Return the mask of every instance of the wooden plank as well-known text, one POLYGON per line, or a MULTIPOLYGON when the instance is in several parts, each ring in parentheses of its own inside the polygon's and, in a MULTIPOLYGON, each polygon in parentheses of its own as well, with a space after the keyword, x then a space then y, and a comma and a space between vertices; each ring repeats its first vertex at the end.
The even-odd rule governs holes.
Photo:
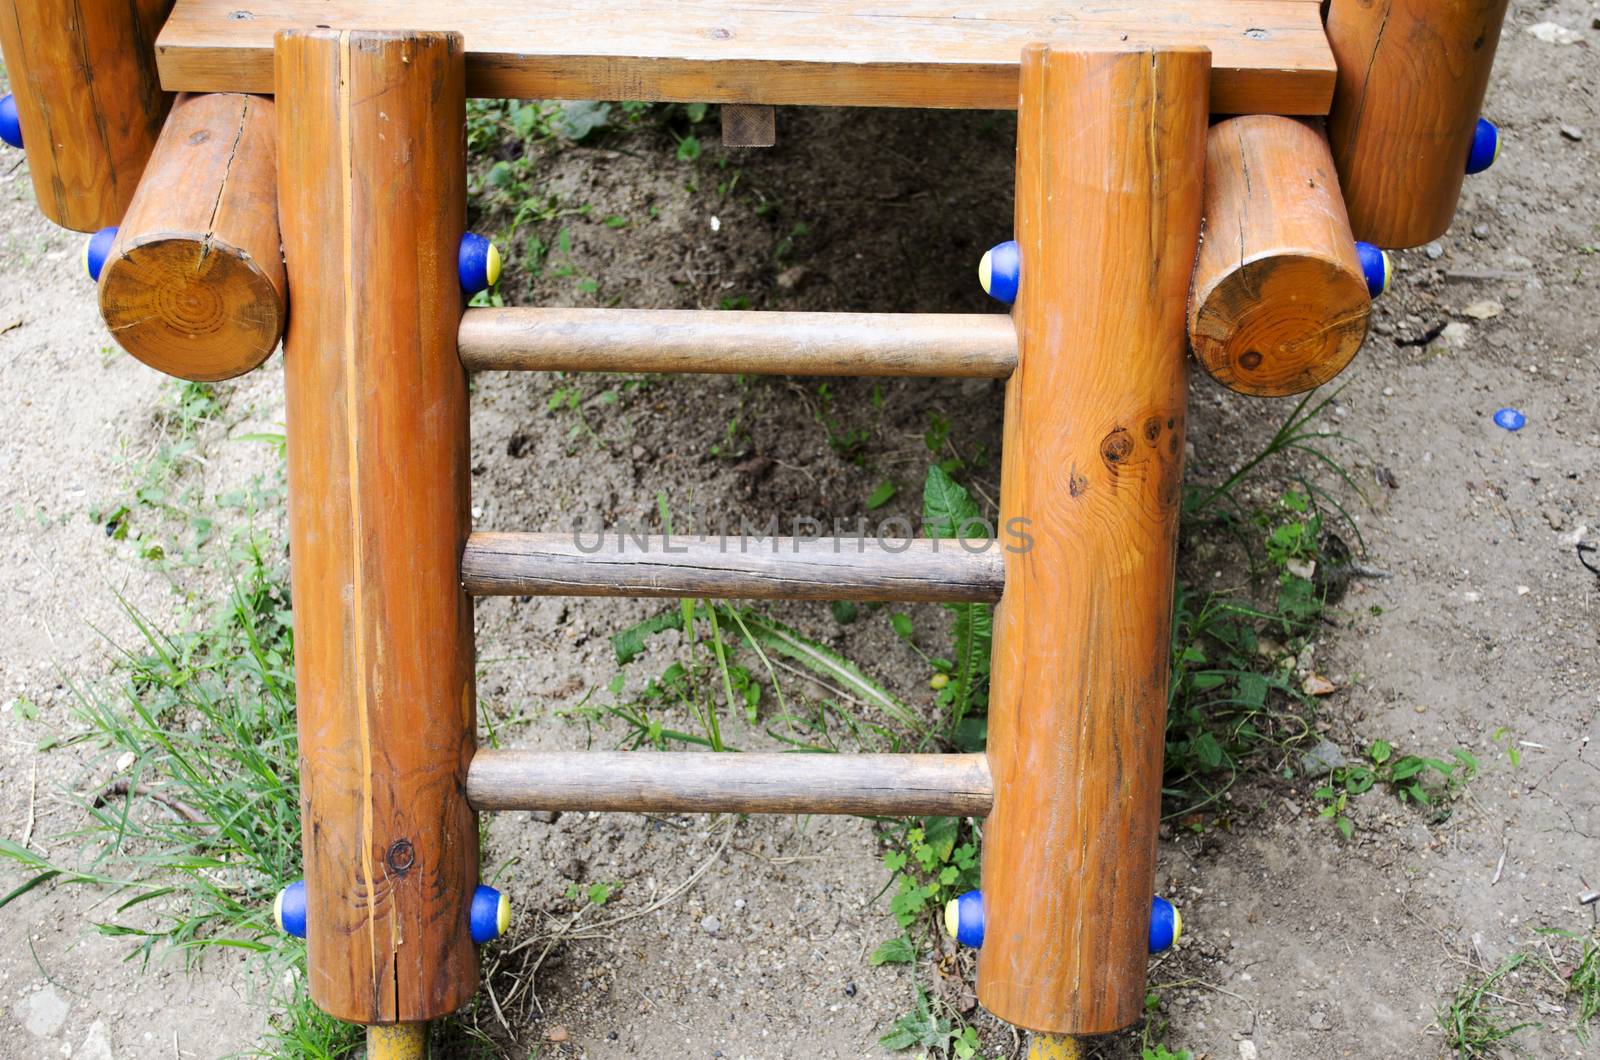
POLYGON ((181 90, 271 92, 271 35, 298 26, 459 30, 467 41, 469 94, 488 97, 659 100, 691 102, 1016 109, 1020 52, 1038 39, 1083 46, 1196 45, 1211 48, 1215 73, 1211 101, 1219 113, 1325 114, 1336 72, 1315 0, 1020 0, 984 9, 948 0, 543 0, 536 6, 505 0, 179 0, 157 46, 163 84, 181 90))
POLYGON ((1366 336, 1372 301, 1340 191, 1333 161, 1323 131, 1304 120, 1253 114, 1218 122, 1208 133, 1204 240, 1196 262, 1190 309, 1189 335, 1196 359, 1218 382, 1244 394, 1271 397, 1301 393, 1328 382, 1350 364, 1366 336))
POLYGON ((113 338, 130 354, 157 370, 196 382, 228 379, 254 369, 276 349, 286 318, 286 285, 277 210, 276 124, 273 99, 245 94, 222 93, 182 96, 175 102, 99 277, 100 311, 113 338))
POLYGON ((313 1001, 332 1016, 360 1023, 420 1022, 448 1014, 467 1002, 478 987, 478 958, 468 930, 468 909, 478 877, 478 827, 462 788, 475 745, 473 607, 459 585, 459 556, 470 518, 467 384, 454 347, 462 306, 456 259, 465 221, 464 70, 459 36, 323 31, 296 33, 280 40, 278 118, 280 213, 293 306, 285 342, 287 456, 305 878, 308 902, 308 981, 313 1001))
POLYGON ((993 1015, 1031 1030, 1075 1036, 1115 1032, 1141 1019, 1160 804, 1175 554, 1181 493, 1186 401, 1186 302, 1200 225, 1205 164, 1207 56, 1198 50, 1076 51, 1039 47, 1025 55, 1019 123, 1015 230, 1023 267, 1017 318, 1020 364, 1008 384, 1000 504, 1001 519, 1028 518, 1035 541, 1031 550, 1006 556, 1006 591, 996 615, 988 750, 996 801, 984 829, 983 880, 986 933, 978 959, 978 998, 993 1015))
POLYGON ((497 370, 712 373, 1005 378, 1016 363, 1016 332, 1007 314, 903 314, 512 308, 478 308, 464 313, 458 342, 463 363, 470 371, 497 370))
POLYGON ((468 592, 474 595, 544 595, 929 602, 993 601, 999 598, 1003 583, 1001 548, 992 542, 919 539, 880 541, 870 536, 833 538, 648 536, 576 533, 475 533, 468 539, 462 562, 462 578, 468 592))
POLYGON ((467 778, 467 796, 475 810, 556 810, 706 813, 760 813, 979 816, 987 814, 993 797, 989 771, 984 754, 884 754, 580 752, 482 749, 473 759, 467 778))

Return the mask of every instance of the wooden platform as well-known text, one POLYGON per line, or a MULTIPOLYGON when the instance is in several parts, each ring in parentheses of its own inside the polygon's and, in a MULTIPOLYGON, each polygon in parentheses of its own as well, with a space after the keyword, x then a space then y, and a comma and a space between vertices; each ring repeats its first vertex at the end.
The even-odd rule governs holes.
POLYGON ((1316 0, 991 0, 984 6, 948 0, 389 0, 178 0, 158 42, 158 66, 165 89, 271 93, 273 33, 291 27, 456 30, 466 38, 468 94, 481 97, 765 103, 769 104, 1016 109, 1020 50, 1032 40, 1080 45, 1203 44, 1213 50, 1212 110, 1217 113, 1323 114, 1329 110, 1336 70, 1316 0))

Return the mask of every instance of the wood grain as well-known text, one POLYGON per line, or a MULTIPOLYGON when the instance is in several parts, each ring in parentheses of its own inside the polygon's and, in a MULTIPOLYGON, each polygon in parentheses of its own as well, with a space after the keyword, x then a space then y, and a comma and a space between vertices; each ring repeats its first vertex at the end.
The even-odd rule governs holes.
POLYGON ((1326 114, 1336 73, 1315 0, 1022 0, 984 9, 950 0, 901 0, 873 7, 856 0, 750 0, 734 5, 718 0, 543 0, 534 19, 526 6, 505 0, 394 0, 381 6, 368 0, 179 0, 158 45, 162 76, 167 87, 201 91, 270 91, 270 41, 277 29, 323 24, 335 27, 453 30, 464 33, 468 54, 468 92, 483 97, 659 100, 689 102, 1016 109, 1018 56, 1026 43, 1042 39, 1087 46, 1202 45, 1214 52, 1213 104, 1220 113, 1326 114))
POLYGON ((581 752, 482 749, 474 758, 467 779, 468 798, 475 810, 547 810, 700 813, 758 813, 979 816, 987 814, 993 795, 987 763, 983 754, 853 754, 581 752))
POLYGON ((1327 126, 1355 237, 1386 248, 1415 247, 1437 238, 1450 227, 1465 176, 1465 168, 1509 0, 1330 0, 1326 30, 1339 66, 1336 94, 1327 126))
POLYGON ((461 357, 468 370, 521 370, 587 372, 682 372, 848 376, 1007 377, 1016 363, 1016 331, 1006 314, 895 314, 672 310, 481 308, 465 312, 459 336, 461 357))
MULTIPOLYGON (((156 141, 171 98, 161 90, 155 64, 154 41, 173 0, 0 0, 0 49, 17 107, 33 185, 41 211, 55 224, 81 231, 94 231, 120 222, 156 141)), ((270 81, 270 40, 265 55, 265 73, 270 81)))
POLYGON ((1078 51, 1038 46, 1025 52, 1018 130, 1016 233, 1024 266, 1016 310, 1020 363, 1007 388, 1000 508, 1002 519, 1028 518, 1035 540, 1032 550, 1006 556, 1006 590, 996 614, 988 751, 996 802, 984 830, 983 878, 987 934, 978 958, 978 998, 996 1016, 1034 1031, 1079 1035, 1112 1032, 1136 1023, 1142 1012, 1162 770, 1175 545, 1180 503, 1186 403, 1185 306, 1201 220, 1206 128, 1207 54, 1197 49, 1078 51))
POLYGON ((478 961, 468 930, 468 906, 477 881, 478 830, 463 789, 475 742, 472 605, 459 586, 458 560, 469 522, 468 387, 454 346, 462 305, 455 261, 465 221, 463 53, 458 35, 425 33, 308 31, 283 35, 278 46, 279 187, 287 267, 295 302, 285 341, 290 529, 308 916, 308 978, 312 1000, 334 1017, 361 1023, 419 1022, 445 1015, 467 1001, 478 986, 478 961))
POLYGON ((473 596, 540 595, 926 602, 992 601, 999 598, 1003 582, 1001 548, 991 541, 914 539, 879 541, 872 536, 835 538, 755 537, 637 536, 587 530, 573 533, 475 533, 468 539, 461 566, 464 585, 473 596))
POLYGON ((1208 133, 1204 239, 1197 259, 1190 302, 1189 337, 1196 359, 1219 382, 1238 392, 1258 396, 1284 396, 1311 390, 1336 376, 1351 362, 1365 338, 1372 304, 1327 143, 1320 129, 1302 120, 1259 115, 1234 118, 1215 124, 1208 133))
POLYGON ((720 110, 722 144, 726 147, 745 148, 776 146, 776 121, 775 108, 769 105, 729 103, 722 106, 720 110))
POLYGON ((114 339, 130 354, 153 368, 188 380, 210 381, 232 378, 255 368, 275 350, 286 318, 286 285, 277 212, 276 118, 271 98, 241 94, 184 95, 175 102, 100 276, 100 310, 114 339))

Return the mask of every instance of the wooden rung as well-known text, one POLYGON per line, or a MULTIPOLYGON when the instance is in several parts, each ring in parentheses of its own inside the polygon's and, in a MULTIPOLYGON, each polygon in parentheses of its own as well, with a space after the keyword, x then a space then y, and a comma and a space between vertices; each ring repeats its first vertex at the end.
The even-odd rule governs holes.
POLYGON ((987 8, 935 0, 873 5, 856 0, 731 4, 718 0, 542 0, 533 19, 525 5, 469 0, 270 0, 241 13, 239 0, 178 0, 158 41, 158 69, 168 90, 273 92, 272 39, 283 28, 312 27, 459 31, 464 35, 470 96, 938 108, 1016 109, 1021 51, 1029 42, 1047 39, 1064 46, 1125 48, 1143 45, 1202 45, 1213 53, 1212 106, 1217 113, 1326 114, 1337 71, 1315 0, 1017 0, 987 8))
POLYGON ((467 370, 590 371, 1006 378, 1014 370, 1017 357, 1016 331, 1006 314, 902 314, 515 308, 478 308, 464 313, 457 345, 467 370))
POLYGON ((635 536, 585 531, 577 533, 474 533, 468 539, 461 564, 465 589, 474 596, 544 595, 926 602, 998 601, 1004 584, 1002 549, 994 542, 919 539, 882 542, 870 536, 833 538, 745 537, 635 536))
POLYGON ((467 778, 467 798, 475 810, 531 810, 849 814, 884 816, 984 816, 992 804, 992 780, 984 754, 655 753, 479 750, 472 759, 467 778))

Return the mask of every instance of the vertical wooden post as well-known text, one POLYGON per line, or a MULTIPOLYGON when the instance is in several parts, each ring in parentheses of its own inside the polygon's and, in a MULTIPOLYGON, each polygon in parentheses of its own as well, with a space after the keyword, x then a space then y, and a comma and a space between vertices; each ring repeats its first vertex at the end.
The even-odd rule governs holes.
POLYGON ((153 44, 173 0, 0 0, 0 45, 16 102, 33 184, 41 210, 53 223, 83 232, 118 224, 131 198, 160 131, 171 97, 160 90, 153 44))
POLYGON ((474 747, 473 629, 470 603, 459 585, 459 559, 469 524, 467 383, 455 349, 462 304, 455 263, 465 220, 464 61, 458 34, 312 30, 280 33, 276 46, 280 211, 293 308, 285 342, 289 491, 311 996, 330 1015, 365 1024, 427 1021, 456 1009, 477 990, 479 969, 467 918, 478 869, 478 825, 465 797, 465 776, 474 747))
POLYGON ((1034 45, 1023 54, 1019 119, 1015 232, 1022 259, 1022 287, 1015 311, 1020 363, 1006 390, 1001 520, 1026 519, 1032 548, 1007 555, 1006 588, 997 612, 988 752, 995 784, 994 808, 984 828, 985 936, 978 963, 978 997, 993 1014, 1031 1030, 1076 1036, 1114 1031, 1134 1023, 1142 1012, 1164 741, 1174 560, 1180 498, 1186 404, 1185 305, 1201 219, 1210 58, 1205 48, 1160 48, 1096 51, 1034 45))
POLYGON ((1453 218, 1509 0, 1331 0, 1326 15, 1327 34, 1339 66, 1328 130, 1355 237, 1388 249, 1418 246, 1444 234, 1453 218))

